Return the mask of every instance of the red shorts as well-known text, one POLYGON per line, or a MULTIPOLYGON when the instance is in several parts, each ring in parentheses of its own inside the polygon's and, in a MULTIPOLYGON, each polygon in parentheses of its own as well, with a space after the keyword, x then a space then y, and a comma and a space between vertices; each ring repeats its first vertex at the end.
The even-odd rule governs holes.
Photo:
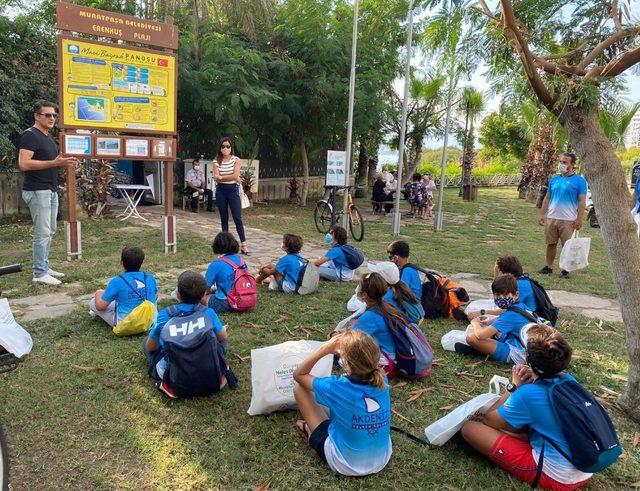
MULTIPOLYGON (((507 434, 502 434, 496 441, 488 458, 504 470, 516 476, 523 481, 530 484, 534 481, 537 471, 537 465, 533 457, 530 442, 507 434)), ((538 483, 538 488, 550 489, 556 491, 567 491, 576 489, 584 486, 589 482, 587 480, 571 484, 563 484, 550 477, 543 472, 538 483)))

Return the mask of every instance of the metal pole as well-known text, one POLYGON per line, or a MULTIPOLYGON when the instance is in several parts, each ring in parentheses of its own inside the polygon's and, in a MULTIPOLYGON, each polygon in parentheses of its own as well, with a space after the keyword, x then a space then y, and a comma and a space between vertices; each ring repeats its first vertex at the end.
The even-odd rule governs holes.
POLYGON ((437 211, 434 223, 434 230, 440 233, 443 229, 443 198, 446 175, 445 171, 448 151, 448 140, 451 122, 451 110, 454 85, 454 71, 453 62, 449 62, 451 63, 450 75, 447 98, 447 107, 444 140, 444 146, 442 155, 438 203, 437 211))
MULTIPOLYGON (((354 0, 354 15, 352 41, 351 66, 349 89, 348 118, 348 123, 346 147, 346 160, 345 185, 348 186, 350 182, 351 169, 352 151, 353 114, 354 108, 355 83, 356 65, 357 40, 358 32, 358 22, 359 0, 354 0)), ((342 224, 345 229, 348 229, 348 190, 345 188, 343 204, 343 209, 342 224)))
POLYGON ((398 236, 400 232, 400 198, 401 192, 400 188, 402 181, 403 168, 404 164, 405 142, 409 91, 410 79, 410 69, 412 42, 413 22, 413 0, 410 0, 409 7, 408 30, 408 35, 406 45, 406 57, 405 70, 404 93, 401 120, 401 127, 399 141, 399 153, 397 170, 396 191, 394 206, 394 213, 392 225, 392 236, 398 236))

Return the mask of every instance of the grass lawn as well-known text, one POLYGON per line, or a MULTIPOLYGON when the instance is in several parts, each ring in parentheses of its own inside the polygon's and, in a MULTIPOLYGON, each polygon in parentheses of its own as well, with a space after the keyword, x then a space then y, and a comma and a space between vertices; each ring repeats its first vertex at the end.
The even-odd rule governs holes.
MULTIPOLYGON (((500 255, 511 254, 519 257, 526 271, 541 281, 547 289, 558 289, 588 293, 611 298, 617 298, 600 230, 591 228, 586 223, 581 231, 582 235, 592 238, 588 269, 574 273, 568 281, 560 278, 556 259, 555 273, 550 276, 536 275, 545 262, 545 248, 543 228, 538 225, 539 209, 530 203, 517 199, 517 192, 512 188, 483 188, 478 190, 478 200, 472 203, 464 202, 457 195, 457 190, 451 189, 446 190, 444 204, 445 215, 444 232, 438 233, 433 232, 433 222, 410 218, 402 219, 401 238, 409 242, 412 250, 412 260, 420 265, 448 273, 457 272, 479 273, 483 278, 492 278, 494 260, 500 255)), ((319 243, 324 243, 313 222, 313 209, 316 201, 311 200, 306 208, 295 207, 287 204, 256 205, 248 210, 246 223, 250 226, 283 233, 300 233, 304 239, 319 243)), ((391 214, 383 222, 379 219, 366 222, 365 239, 357 246, 362 248, 367 256, 374 259, 386 259, 386 246, 391 240, 391 214)), ((356 200, 356 204, 363 210, 370 211, 370 205, 367 200, 356 200)))
MULTIPOLYGON (((26 323, 36 342, 32 355, 14 372, 0 376, 0 416, 9 437, 12 460, 13 489, 248 489, 268 482, 269 489, 384 489, 401 487, 427 489, 528 489, 495 467, 449 444, 441 448, 424 448, 393 433, 394 457, 382 474, 353 480, 333 475, 305 445, 294 430, 295 411, 251 418, 246 413, 251 398, 250 349, 293 339, 324 339, 337 321, 346 316, 345 304, 355 285, 323 284, 316 294, 303 298, 270 293, 262 288, 258 309, 245 315, 223 314, 230 336, 228 359, 240 381, 239 389, 193 400, 170 401, 158 392, 148 378, 139 338, 116 339, 99 320, 92 320, 83 308, 64 318, 26 323), (98 367, 99 371, 86 371, 79 367, 98 367)), ((433 234, 431 225, 416 220, 401 229, 411 243, 416 263, 448 272, 476 272, 488 279, 496 255, 515 252, 531 272, 541 266, 544 245, 541 230, 536 226, 537 209, 517 199, 512 191, 481 189, 478 203, 465 203, 447 192, 447 210, 455 210, 455 216, 447 215, 444 234, 433 234), (506 229, 516 219, 517 227, 506 229)), ((212 254, 201 238, 180 229, 178 255, 162 255, 160 230, 147 227, 133 227, 113 220, 83 221, 84 261, 63 264, 69 282, 77 282, 77 293, 91 292, 117 271, 120 249, 129 242, 145 245, 147 269, 160 274, 161 289, 166 293, 174 285, 161 274, 171 269, 206 264, 212 254)), ((486 390, 492 374, 507 374, 506 367, 443 352, 438 338, 449 329, 463 327, 451 321, 429 322, 424 329, 440 360, 429 378, 392 389, 394 416, 394 424, 421 436, 425 427, 454 406, 486 390), (471 375, 458 376, 453 372, 459 366, 471 375), (424 391, 416 400, 408 401, 414 391, 424 391)), ((621 393, 628 368, 622 325, 598 323, 563 312, 563 331, 575 351, 572 371, 596 394, 607 399, 605 389, 621 393)), ((621 489, 640 481, 640 448, 631 445, 639 426, 627 420, 607 401, 625 449, 624 457, 610 470, 593 478, 591 489, 621 489)), ((312 222, 312 205, 304 209, 278 204, 250 208, 246 225, 279 232, 298 232, 313 243, 323 243, 312 222)), ((584 229, 593 238, 590 268, 565 282, 556 277, 544 280, 545 286, 615 296, 598 229, 584 229)), ((30 267, 29 223, 21 221, 0 223, 0 265, 19 261, 30 267)), ((372 258, 383 259, 390 226, 368 221, 363 249, 372 258)), ((7 294, 12 298, 50 291, 31 284, 28 272, 0 279, 7 294)), ((62 235, 54 242, 53 267, 60 266, 64 243, 62 235)))

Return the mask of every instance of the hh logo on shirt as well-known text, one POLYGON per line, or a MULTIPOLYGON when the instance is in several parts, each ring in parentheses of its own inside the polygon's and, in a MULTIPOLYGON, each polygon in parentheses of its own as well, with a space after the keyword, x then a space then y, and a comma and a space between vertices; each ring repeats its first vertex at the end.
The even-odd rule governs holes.
POLYGON ((182 323, 179 327, 175 325, 170 325, 169 328, 171 337, 177 337, 178 335, 185 336, 192 334, 196 329, 200 330, 205 328, 206 326, 204 317, 201 316, 195 321, 186 322, 182 323))

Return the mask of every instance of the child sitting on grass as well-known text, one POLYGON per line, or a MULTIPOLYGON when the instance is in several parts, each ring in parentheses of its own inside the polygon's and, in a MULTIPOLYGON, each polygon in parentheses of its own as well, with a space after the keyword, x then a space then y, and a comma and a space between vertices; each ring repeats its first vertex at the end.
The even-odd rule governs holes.
POLYGON ((532 321, 520 313, 510 309, 515 308, 527 311, 526 305, 519 302, 518 285, 516 278, 510 274, 505 274, 497 277, 492 284, 492 290, 496 306, 503 310, 502 314, 493 318, 486 318, 478 317, 473 319, 467 332, 466 340, 469 346, 478 353, 484 355, 491 355, 493 360, 507 364, 517 364, 524 363, 524 347, 520 338, 521 329, 532 321))
POLYGON ((269 277, 269 289, 275 291, 282 291, 286 293, 295 293, 301 270, 305 264, 305 260, 301 258, 299 254, 303 246, 303 241, 300 236, 292 234, 284 234, 281 248, 286 254, 280 258, 276 264, 271 263, 261 266, 256 280, 259 284, 269 277))
MULTIPOLYGON (((347 232, 345 228, 339 226, 335 226, 325 235, 325 241, 332 246, 325 255, 315 260, 314 264, 319 267, 319 271, 320 277, 330 281, 349 281, 353 279, 355 274, 355 270, 359 265, 355 267, 351 267, 345 252, 347 244, 347 232)), ((360 254, 359 250, 355 248, 350 248, 360 254)))
POLYGON ((234 275, 235 269, 230 263, 242 268, 245 263, 239 255, 240 245, 233 235, 228 232, 220 232, 215 236, 212 246, 213 253, 219 255, 216 259, 210 263, 205 274, 206 282, 211 294, 208 298, 208 306, 217 313, 228 312, 232 310, 227 299, 227 295, 233 285, 234 275))
MULTIPOLYGON (((564 379, 576 382, 574 378, 565 372, 569 366, 572 354, 572 349, 557 330, 543 325, 534 325, 528 332, 525 362, 512 368, 512 383, 501 399, 479 420, 467 421, 461 430, 462 437, 476 450, 504 470, 535 487, 556 490, 572 490, 585 486, 593 474, 579 471, 564 455, 571 457, 569 446, 562 427, 551 403, 549 385, 564 379), (542 469, 537 470, 542 459, 542 469)), ((581 426, 576 425, 575 432, 581 426)))
POLYGON ((356 330, 350 330, 335 336, 299 365, 292 375, 298 384, 293 391, 302 419, 296 422, 296 430, 334 472, 349 476, 363 476, 380 472, 389 462, 392 452, 392 445, 390 436, 391 410, 389 389, 383 370, 379 368, 380 350, 375 340, 364 332, 356 330), (346 375, 318 378, 310 374, 315 364, 323 357, 330 354, 338 355, 345 370, 346 375))
POLYGON ((424 309, 421 303, 415 296, 412 291, 400 278, 400 274, 398 268, 393 262, 386 261, 375 263, 368 263, 368 270, 378 273, 384 278, 388 285, 388 291, 382 299, 390 304, 409 322, 417 325, 421 324, 424 318, 424 309))
POLYGON ((124 269, 123 273, 111 279, 106 288, 97 290, 89 303, 90 314, 100 316, 109 326, 114 327, 123 320, 137 307, 146 300, 151 301, 156 309, 158 291, 156 280, 152 274, 140 270, 145 258, 144 252, 140 247, 128 246, 122 249, 120 263, 124 269))
POLYGON ((173 398, 183 395, 203 395, 217 391, 226 384, 229 373, 224 359, 227 343, 227 332, 214 310, 201 304, 207 290, 207 285, 203 275, 194 271, 188 270, 179 275, 177 293, 179 303, 163 310, 159 313, 155 324, 142 344, 147 359, 149 376, 159 381, 159 389, 173 398), (173 371, 172 381, 178 379, 174 387, 166 382, 165 371, 173 371), (217 380, 209 376, 220 372, 221 377, 217 380), (172 346, 169 351, 166 346, 168 339, 172 346), (171 324, 169 330, 164 327, 171 324), (214 335, 215 339, 207 337, 214 335))

